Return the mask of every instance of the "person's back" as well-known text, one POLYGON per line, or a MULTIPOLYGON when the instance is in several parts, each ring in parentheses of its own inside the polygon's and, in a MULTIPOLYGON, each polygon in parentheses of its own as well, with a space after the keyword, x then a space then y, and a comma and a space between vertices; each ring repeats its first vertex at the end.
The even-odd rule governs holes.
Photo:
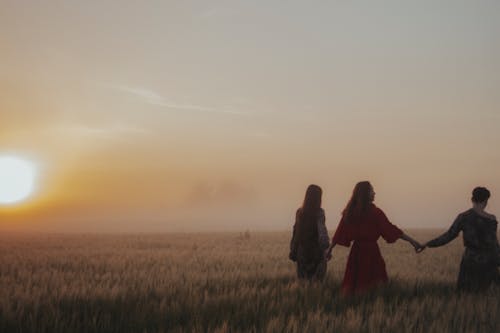
POLYGON ((457 282, 457 288, 460 290, 479 290, 488 288, 493 282, 499 282, 499 277, 497 268, 500 263, 500 248, 497 238, 497 221, 495 216, 487 213, 484 210, 491 193, 485 188, 478 187, 473 190, 473 208, 459 214, 450 228, 440 236, 426 243, 425 246, 430 248, 443 246, 457 237, 462 231, 465 249, 460 266, 460 270, 457 282))
POLYGON ((297 240, 297 251, 298 255, 303 261, 308 263, 317 264, 321 258, 323 254, 319 244, 319 238, 317 222, 320 219, 324 217, 324 211, 321 209, 317 211, 310 212, 306 212, 301 209, 297 210, 297 216, 295 229, 297 240))
POLYGON ((369 182, 365 181, 356 184, 351 198, 343 212, 342 218, 332 239, 331 245, 327 253, 327 258, 331 258, 331 251, 337 244, 348 247, 352 245, 348 258, 341 288, 345 295, 366 291, 388 281, 385 263, 377 243, 378 237, 383 237, 387 242, 392 243, 401 238, 411 243, 415 249, 420 248, 420 244, 407 235, 388 220, 383 211, 373 204, 375 193, 369 182))
POLYGON ((366 213, 359 217, 353 218, 351 222, 344 225, 344 228, 349 229, 345 232, 349 234, 353 241, 362 242, 376 242, 381 237, 393 241, 394 236, 390 235, 388 230, 386 230, 392 226, 386 227, 388 220, 382 210, 373 204, 371 204, 366 213))
POLYGON ((290 259, 297 262, 297 276, 301 279, 306 279, 310 280, 314 279, 319 280, 323 279, 326 273, 326 261, 324 255, 324 251, 328 248, 329 244, 328 235, 325 224, 325 216, 324 211, 321 207, 321 196, 322 192, 320 187, 316 185, 310 185, 307 190, 303 206, 297 210, 293 231, 293 235, 290 244, 290 259))
POLYGON ((470 250, 488 253, 489 252, 495 253, 497 249, 496 235, 497 225, 497 221, 492 218, 480 215, 472 209, 469 210, 461 214, 464 246, 470 250))

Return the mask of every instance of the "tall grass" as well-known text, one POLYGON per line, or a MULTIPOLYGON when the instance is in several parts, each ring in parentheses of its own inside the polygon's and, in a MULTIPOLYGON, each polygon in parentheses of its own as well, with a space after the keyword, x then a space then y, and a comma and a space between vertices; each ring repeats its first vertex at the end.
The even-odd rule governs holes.
MULTIPOLYGON (((295 266, 287 259, 289 233, 258 233, 245 238, 237 234, 93 235, 22 235, 8 234, 0 236, 0 332, 283 332, 491 332, 500 331, 500 289, 496 287, 482 294, 457 294, 454 286, 462 249, 461 241, 457 240, 445 248, 427 250, 417 256, 405 242, 392 245, 381 244, 391 281, 387 286, 362 296, 346 298, 340 296, 339 291, 348 249, 336 249, 326 280, 321 284, 299 283, 295 277, 295 266)), ((415 238, 426 240, 438 232, 420 232, 415 238)))

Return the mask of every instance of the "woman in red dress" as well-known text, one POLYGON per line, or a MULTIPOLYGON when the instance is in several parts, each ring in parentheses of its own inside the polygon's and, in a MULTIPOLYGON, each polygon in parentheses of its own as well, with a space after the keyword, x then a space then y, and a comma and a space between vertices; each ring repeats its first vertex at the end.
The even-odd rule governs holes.
POLYGON ((390 244, 401 238, 410 243, 417 252, 422 246, 389 221, 382 210, 373 204, 375 193, 371 184, 365 180, 355 186, 352 197, 343 212, 342 218, 333 237, 332 242, 326 253, 326 257, 330 260, 333 247, 337 244, 349 247, 353 243, 348 259, 342 286, 342 292, 347 295, 369 290, 378 285, 386 283, 388 279, 385 264, 376 241, 381 236, 390 244))

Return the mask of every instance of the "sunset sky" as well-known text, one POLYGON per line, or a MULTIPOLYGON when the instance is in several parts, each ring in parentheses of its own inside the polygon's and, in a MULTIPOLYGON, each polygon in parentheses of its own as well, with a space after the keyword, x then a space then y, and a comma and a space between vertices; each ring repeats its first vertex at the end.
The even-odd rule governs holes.
POLYGON ((9 155, 32 161, 38 171, 35 191, 24 202, 0 206, 0 230, 73 231, 130 231, 289 230, 308 184, 315 183, 324 189, 323 205, 327 215, 327 225, 332 232, 357 180, 371 180, 377 194, 376 202, 394 223, 404 228, 448 226, 457 214, 469 208, 471 188, 479 184, 492 190, 489 212, 500 215, 500 1, 346 1, 34 1, 2 0, 0 4, 0 157, 9 155))

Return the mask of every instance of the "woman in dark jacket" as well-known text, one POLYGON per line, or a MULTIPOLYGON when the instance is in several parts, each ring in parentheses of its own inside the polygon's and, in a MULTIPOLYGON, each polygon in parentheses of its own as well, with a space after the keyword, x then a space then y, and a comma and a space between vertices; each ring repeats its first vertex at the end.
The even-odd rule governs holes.
POLYGON ((302 207, 297 210, 292 239, 290 245, 290 253, 289 258, 297 263, 297 275, 299 279, 316 280, 322 280, 326 273, 326 260, 324 256, 324 252, 329 246, 329 239, 327 230, 325 224, 325 214, 321 206, 322 189, 316 185, 310 185, 307 189, 302 207))
POLYGON ((445 245, 457 237, 462 230, 465 250, 461 260, 460 269, 457 281, 457 287, 459 290, 474 291, 487 289, 491 284, 499 282, 498 266, 500 262, 500 248, 497 237, 497 221, 495 216, 484 212, 491 193, 484 187, 477 187, 473 190, 472 197, 473 208, 470 209, 458 215, 454 222, 447 232, 436 238, 428 242, 423 246, 422 250, 426 247, 437 247, 445 245))

